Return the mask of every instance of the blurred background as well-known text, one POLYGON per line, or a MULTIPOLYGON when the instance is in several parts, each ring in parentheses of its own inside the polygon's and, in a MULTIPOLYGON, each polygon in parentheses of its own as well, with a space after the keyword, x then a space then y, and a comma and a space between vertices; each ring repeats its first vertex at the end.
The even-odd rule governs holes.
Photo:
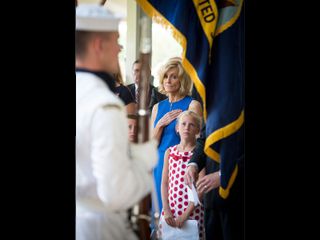
MULTIPOLYGON (((125 85, 129 84, 133 82, 132 75, 132 65, 135 60, 139 58, 140 29, 139 28, 139 19, 145 15, 141 9, 137 4, 135 0, 108 0, 104 1, 90 0, 78 0, 78 4, 85 3, 100 3, 105 2, 104 6, 116 14, 121 16, 123 20, 120 22, 119 31, 120 36, 119 41, 123 48, 119 55, 119 60, 121 71, 125 85)), ((157 73, 159 68, 168 58, 176 56, 182 57, 182 48, 175 40, 168 29, 165 29, 157 23, 152 22, 152 45, 151 68, 152 74, 154 77, 154 85, 158 87, 158 75, 157 73)), ((149 20, 151 22, 150 17, 149 20)))

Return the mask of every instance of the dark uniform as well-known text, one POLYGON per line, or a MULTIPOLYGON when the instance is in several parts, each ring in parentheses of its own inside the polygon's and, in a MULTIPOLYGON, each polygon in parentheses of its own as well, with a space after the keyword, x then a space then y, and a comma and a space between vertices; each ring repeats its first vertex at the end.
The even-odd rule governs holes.
MULTIPOLYGON (((223 240, 244 240, 244 166, 244 146, 242 141, 236 154, 238 155, 238 174, 230 190, 229 196, 224 200, 219 194, 219 188, 214 189, 204 195, 206 239, 223 240)), ((201 137, 197 139, 197 144, 193 155, 189 163, 193 162, 197 164, 200 172, 204 166, 206 170, 206 175, 218 171, 220 168, 219 163, 207 157, 204 152, 205 132, 205 126, 203 127, 201 137)), ((243 138, 243 127, 238 131, 242 131, 242 140, 243 138)))

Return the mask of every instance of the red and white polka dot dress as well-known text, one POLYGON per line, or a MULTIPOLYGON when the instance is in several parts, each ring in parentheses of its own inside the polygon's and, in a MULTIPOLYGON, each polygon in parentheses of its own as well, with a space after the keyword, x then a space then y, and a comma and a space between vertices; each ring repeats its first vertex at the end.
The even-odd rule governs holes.
MULTIPOLYGON (((172 213, 175 218, 181 215, 187 208, 189 203, 188 198, 188 188, 184 180, 184 176, 186 172, 187 164, 193 154, 192 151, 186 152, 179 152, 177 149, 177 145, 169 148, 169 157, 168 162, 169 172, 168 191, 169 205, 172 213)), ((203 206, 198 205, 190 215, 190 219, 194 219, 198 221, 199 233, 199 240, 205 240, 204 217, 204 210, 203 206)), ((164 213, 162 210, 162 216, 164 213)))

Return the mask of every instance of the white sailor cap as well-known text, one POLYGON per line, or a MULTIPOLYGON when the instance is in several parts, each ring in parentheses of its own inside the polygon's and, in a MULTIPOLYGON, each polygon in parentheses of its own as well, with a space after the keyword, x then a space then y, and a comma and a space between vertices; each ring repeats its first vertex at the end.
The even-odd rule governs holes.
POLYGON ((104 7, 100 5, 96 4, 79 4, 76 8, 76 30, 91 31, 98 31, 107 32, 118 31, 118 25, 121 18, 120 17, 115 15, 104 7))

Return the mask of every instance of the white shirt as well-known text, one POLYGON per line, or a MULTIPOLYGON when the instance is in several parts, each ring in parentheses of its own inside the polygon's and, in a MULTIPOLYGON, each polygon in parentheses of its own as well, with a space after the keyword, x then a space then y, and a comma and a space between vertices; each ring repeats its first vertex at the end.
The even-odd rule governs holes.
POLYGON ((113 94, 101 79, 91 73, 77 72, 76 77, 76 240, 110 240, 137 239, 132 231, 126 227, 126 210, 141 200, 151 190, 152 178, 150 172, 157 160, 157 144, 155 140, 142 144, 132 144, 130 150, 132 157, 128 156, 129 149, 128 132, 128 126, 125 107, 119 98, 113 94))

